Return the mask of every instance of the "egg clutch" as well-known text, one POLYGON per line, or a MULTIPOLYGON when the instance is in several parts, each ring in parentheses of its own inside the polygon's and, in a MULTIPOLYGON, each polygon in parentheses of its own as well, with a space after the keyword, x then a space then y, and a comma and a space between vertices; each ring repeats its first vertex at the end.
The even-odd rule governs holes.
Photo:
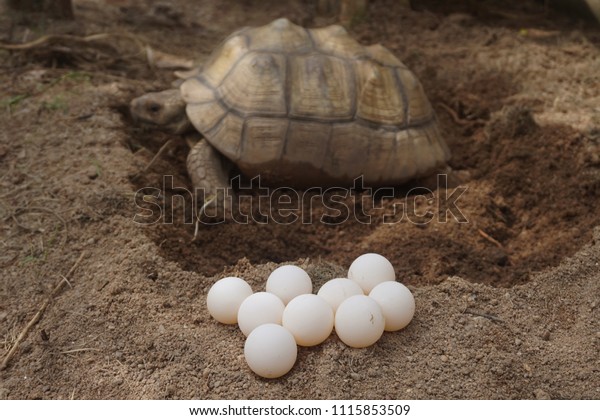
POLYGON ((334 330, 339 339, 350 347, 359 348, 367 347, 375 343, 385 331, 397 331, 407 326, 413 318, 415 310, 414 297, 407 287, 396 281, 394 268, 386 258, 377 254, 370 253, 359 256, 351 265, 346 278, 337 278, 327 281, 314 295, 312 282, 309 276, 302 268, 292 265, 281 266, 272 272, 266 282, 266 292, 254 293, 248 283, 237 277, 227 277, 216 282, 209 291, 207 297, 207 308, 213 319, 225 324, 237 324, 246 338, 244 356, 251 370, 262 377, 276 378, 284 375, 292 369, 297 357, 297 346, 315 346, 325 341, 334 330))

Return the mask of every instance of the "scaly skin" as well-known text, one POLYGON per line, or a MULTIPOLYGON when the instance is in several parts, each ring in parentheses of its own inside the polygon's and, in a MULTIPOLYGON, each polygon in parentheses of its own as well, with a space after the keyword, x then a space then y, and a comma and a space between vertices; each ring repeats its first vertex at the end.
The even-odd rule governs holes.
MULTIPOLYGON (((201 139, 190 151, 187 160, 187 168, 194 187, 200 195, 204 193, 205 200, 216 198, 216 202, 220 210, 225 204, 225 209, 230 208, 230 196, 219 191, 227 191, 229 184, 228 178, 229 166, 218 152, 205 139, 201 139)), ((161 128, 176 134, 182 134, 194 129, 185 112, 186 104, 181 97, 179 89, 170 89, 160 92, 149 93, 133 100, 130 105, 130 111, 134 119, 142 123, 161 128)))
POLYGON ((187 158, 187 169, 195 189, 195 194, 199 197, 204 193, 204 203, 214 200, 217 206, 218 212, 222 209, 227 210, 232 208, 231 200, 234 192, 228 190, 229 184, 229 171, 232 165, 225 160, 215 148, 210 145, 206 139, 202 138, 192 148, 187 158))
POLYGON ((135 120, 149 125, 162 127, 167 130, 177 134, 181 134, 192 129, 192 127, 185 113, 185 108, 186 104, 181 97, 179 89, 169 89, 161 92, 154 92, 146 94, 133 100, 130 105, 131 114, 135 120))

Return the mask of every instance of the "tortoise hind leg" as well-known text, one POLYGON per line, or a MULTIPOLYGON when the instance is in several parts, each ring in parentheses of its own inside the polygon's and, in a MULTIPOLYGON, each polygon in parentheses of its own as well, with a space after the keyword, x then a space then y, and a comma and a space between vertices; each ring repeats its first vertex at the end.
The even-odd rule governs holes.
POLYGON ((191 149, 187 159, 187 169, 195 190, 195 195, 200 198, 203 197, 205 204, 216 199, 217 209, 216 215, 227 214, 222 212, 231 208, 231 200, 232 194, 229 182, 229 172, 231 168, 231 163, 226 161, 219 153, 216 149, 209 144, 203 137, 191 149))

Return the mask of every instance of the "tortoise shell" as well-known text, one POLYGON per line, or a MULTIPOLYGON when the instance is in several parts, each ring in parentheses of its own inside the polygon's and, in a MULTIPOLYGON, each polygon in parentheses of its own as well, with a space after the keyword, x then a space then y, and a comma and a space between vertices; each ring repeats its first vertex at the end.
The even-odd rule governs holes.
POLYGON ((363 175, 365 184, 378 185, 397 184, 429 173, 449 159, 449 150, 439 132, 435 115, 419 81, 392 53, 381 45, 363 46, 352 39, 342 27, 336 25, 315 29, 305 29, 285 19, 278 19, 263 27, 245 28, 230 35, 212 55, 200 73, 184 81, 180 87, 190 121, 211 145, 236 164, 245 175, 252 177, 259 175, 269 183, 293 186, 346 184, 363 175))

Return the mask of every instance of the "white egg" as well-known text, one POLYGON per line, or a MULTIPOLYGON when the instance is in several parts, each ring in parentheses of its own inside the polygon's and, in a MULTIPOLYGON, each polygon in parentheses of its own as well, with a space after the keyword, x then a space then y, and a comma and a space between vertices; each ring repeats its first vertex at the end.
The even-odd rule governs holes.
POLYGON ((362 288, 364 293, 367 294, 378 284, 387 281, 395 281, 395 273, 392 264, 384 257, 378 254, 373 253, 369 253, 360 256, 354 260, 349 269, 348 274, 348 278, 358 283, 362 288))
POLYGON ((237 317, 239 328, 246 337, 258 326, 269 323, 281 325, 283 311, 285 307, 282 301, 278 297, 271 293, 263 292, 258 292, 247 297, 241 304, 239 308, 237 317))
POLYGON ((276 378, 284 375, 292 369, 297 357, 297 347, 293 336, 288 330, 281 326, 276 324, 263 324, 254 329, 246 339, 244 350, 244 356, 251 370, 262 377, 269 378, 276 378))
POLYGON ((274 270, 267 279, 266 287, 266 291, 274 294, 280 298, 285 305, 295 297, 304 294, 308 294, 312 293, 312 282, 309 276, 302 268, 292 265, 285 265, 274 270))
POLYGON ((367 296, 361 295, 356 295, 348 298, 340 304, 335 315, 335 329, 336 333, 343 343, 351 347, 360 348, 367 347, 375 343, 383 334, 385 323, 384 317, 381 309, 376 301, 367 296))
POLYGON ((282 320, 282 325, 291 332, 294 337, 297 344, 301 346, 313 346, 321 343, 327 339, 333 330, 334 320, 334 314, 332 309, 326 301, 317 295, 311 294, 303 294, 292 299, 287 305, 283 313, 282 320))
POLYGON ((345 278, 336 278, 326 282, 318 291, 317 295, 324 299, 332 308, 335 313, 340 304, 347 298, 354 295, 363 295, 363 290, 355 281, 345 278))
POLYGON ((401 283, 394 281, 387 281, 379 284, 373 288, 369 295, 374 300, 380 305, 385 319, 385 331, 397 331, 407 326, 411 321, 415 312, 415 301, 413 296, 409 289, 401 283))
POLYGON ((237 277, 227 277, 216 282, 209 291, 207 297, 207 308, 212 317, 218 321, 225 324, 235 324, 237 321, 237 315, 241 302, 253 293, 249 284, 242 279, 237 277))

